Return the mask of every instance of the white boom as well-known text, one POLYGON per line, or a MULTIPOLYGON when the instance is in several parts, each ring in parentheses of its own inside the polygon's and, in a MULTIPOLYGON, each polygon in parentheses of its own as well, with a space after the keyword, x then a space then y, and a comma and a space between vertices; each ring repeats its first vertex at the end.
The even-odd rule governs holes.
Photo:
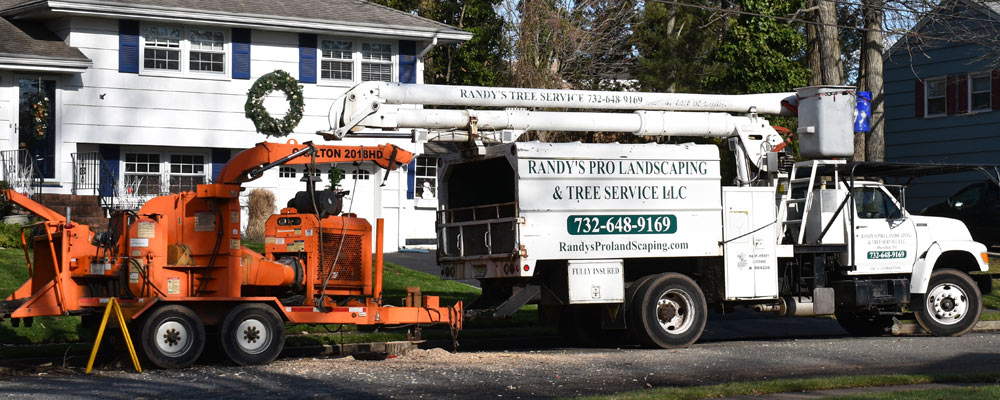
MULTIPOLYGON (((422 85, 376 82, 366 82, 355 86, 333 103, 329 116, 331 130, 318 132, 328 139, 340 140, 350 132, 365 128, 388 129, 466 130, 472 138, 481 137, 484 131, 529 130, 596 132, 628 132, 643 136, 674 136, 739 138, 737 162, 742 171, 749 160, 759 169, 765 169, 764 155, 783 140, 760 114, 792 116, 799 107, 799 99, 806 99, 795 92, 766 94, 726 95, 596 91, 436 85, 422 85), (597 111, 533 111, 539 109, 601 110, 597 111), (426 109, 414 106, 440 106, 449 108, 426 109)), ((800 128, 800 133, 817 134, 821 123, 800 128)), ((849 135, 851 117, 837 114, 836 118, 845 122, 849 135)))

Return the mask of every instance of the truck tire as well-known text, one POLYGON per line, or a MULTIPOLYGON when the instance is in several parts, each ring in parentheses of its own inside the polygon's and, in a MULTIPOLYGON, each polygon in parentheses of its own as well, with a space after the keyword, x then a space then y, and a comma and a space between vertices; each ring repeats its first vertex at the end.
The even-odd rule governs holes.
POLYGON ((283 348, 285 336, 285 324, 283 320, 273 308, 267 305, 258 303, 246 303, 235 307, 225 316, 219 331, 219 339, 220 345, 229 359, 239 365, 259 365, 266 364, 274 360, 280 353, 283 348))
POLYGON ((977 285, 966 273, 953 269, 939 269, 932 273, 922 307, 916 307, 915 316, 918 323, 926 331, 936 336, 960 336, 970 331, 979 319, 983 308, 982 295, 977 285))
POLYGON ((856 336, 880 336, 891 332, 892 327, 895 322, 892 316, 878 314, 873 312, 861 311, 838 311, 835 312, 836 320, 841 327, 850 334, 856 336))
POLYGON ((141 325, 139 340, 143 353, 148 360, 158 367, 166 369, 189 367, 200 357, 205 345, 205 328, 197 314, 185 306, 173 304, 161 306, 153 310, 144 319, 141 325))
POLYGON ((629 314, 629 331, 640 344, 649 347, 669 348, 686 347, 696 342, 703 332, 707 319, 707 304, 702 290, 690 277, 676 273, 664 273, 642 283, 637 289, 636 296, 631 300, 629 314))

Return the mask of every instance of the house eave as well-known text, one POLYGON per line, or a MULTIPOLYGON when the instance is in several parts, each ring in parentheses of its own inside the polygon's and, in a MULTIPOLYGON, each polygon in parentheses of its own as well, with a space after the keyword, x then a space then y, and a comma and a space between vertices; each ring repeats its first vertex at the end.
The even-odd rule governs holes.
POLYGON ((33 57, 27 57, 15 55, 8 55, 0 54, 0 70, 10 70, 42 72, 68 73, 73 74, 82 73, 92 66, 92 62, 88 60, 80 60, 60 59, 33 57))
POLYGON ((341 23, 319 20, 306 20, 259 15, 227 13, 197 10, 147 6, 130 6, 101 4, 88 2, 40 1, 29 3, 5 11, 0 15, 13 17, 24 16, 39 12, 48 12, 57 14, 120 18, 179 23, 251 28, 266 30, 324 34, 347 34, 410 39, 431 39, 435 37, 444 42, 462 42, 472 39, 472 34, 464 31, 404 26, 358 24, 341 23))

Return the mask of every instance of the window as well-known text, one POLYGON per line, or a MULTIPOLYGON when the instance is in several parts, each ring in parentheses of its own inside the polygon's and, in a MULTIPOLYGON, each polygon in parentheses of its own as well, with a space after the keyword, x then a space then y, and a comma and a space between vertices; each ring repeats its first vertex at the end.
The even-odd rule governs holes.
POLYGON ((174 27, 155 25, 145 25, 142 31, 142 72, 167 72, 177 74, 192 74, 225 76, 229 48, 226 31, 201 28, 194 28, 174 27))
POLYGON ((197 185, 205 183, 205 163, 204 156, 200 155, 191 155, 171 154, 170 159, 169 192, 173 193, 178 193, 186 191, 192 191, 196 189, 197 185))
POLYGON ((321 79, 353 81, 353 42, 336 40, 323 40, 321 43, 321 79))
POLYGON ((898 218, 902 215, 900 210, 891 197, 886 195, 883 191, 876 187, 860 187, 854 189, 854 196, 856 211, 859 218, 866 219, 883 219, 898 218))
POLYGON ((297 174, 295 168, 293 167, 279 167, 279 178, 295 178, 297 174))
POLYGON ((369 180, 371 174, 368 170, 364 169, 357 169, 353 171, 352 175, 352 179, 357 180, 369 180))
POLYGON ((989 72, 984 72, 986 73, 971 74, 970 79, 970 112, 991 110, 991 76, 989 72))
POLYGON ((394 60, 393 45, 388 43, 365 42, 360 40, 328 38, 319 40, 319 80, 333 83, 340 82, 353 83, 367 81, 382 81, 389 82, 393 81, 394 60))
POLYGON ((926 111, 927 116, 945 115, 947 111, 946 90, 947 87, 945 78, 939 78, 935 79, 926 80, 926 111))
POLYGON ((979 204, 982 196, 982 190, 984 189, 984 185, 980 184, 976 184, 968 187, 957 193, 948 199, 949 204, 956 208, 969 207, 979 204))
POLYGON ((144 69, 180 71, 180 59, 181 33, 180 29, 174 28, 154 26, 148 26, 144 32, 144 69))
POLYGON ((414 180, 415 178, 414 193, 416 198, 427 199, 431 199, 436 198, 436 167, 437 157, 422 155, 417 157, 414 163, 414 180))
POLYGON ((392 52, 390 44, 374 43, 362 43, 362 54, 361 77, 361 81, 382 81, 387 82, 391 81, 392 71, 392 52))
POLYGON ((208 179, 206 161, 207 156, 203 154, 167 154, 151 152, 128 152, 124 156, 123 192, 127 194, 148 195, 160 195, 166 193, 177 193, 196 190, 197 185, 206 183, 208 179))
POLYGON ((189 31, 189 39, 191 44, 190 55, 190 71, 204 71, 221 73, 225 72, 225 41, 224 34, 219 31, 211 31, 193 29, 189 31))
POLYGON ((127 194, 150 195, 159 195, 161 191, 160 155, 155 153, 127 153, 125 156, 125 167, 123 192, 127 194))

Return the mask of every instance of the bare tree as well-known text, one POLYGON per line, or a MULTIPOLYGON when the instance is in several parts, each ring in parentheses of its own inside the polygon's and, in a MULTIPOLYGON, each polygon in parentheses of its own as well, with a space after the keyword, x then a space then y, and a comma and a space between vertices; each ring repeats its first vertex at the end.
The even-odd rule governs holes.
POLYGON ((861 53, 862 64, 860 69, 859 86, 862 91, 869 91, 871 95, 870 113, 871 129, 864 137, 864 153, 860 160, 884 162, 884 120, 883 63, 882 56, 884 52, 884 39, 882 29, 884 15, 883 0, 865 0, 863 11, 864 29, 865 27, 863 46, 861 53))

